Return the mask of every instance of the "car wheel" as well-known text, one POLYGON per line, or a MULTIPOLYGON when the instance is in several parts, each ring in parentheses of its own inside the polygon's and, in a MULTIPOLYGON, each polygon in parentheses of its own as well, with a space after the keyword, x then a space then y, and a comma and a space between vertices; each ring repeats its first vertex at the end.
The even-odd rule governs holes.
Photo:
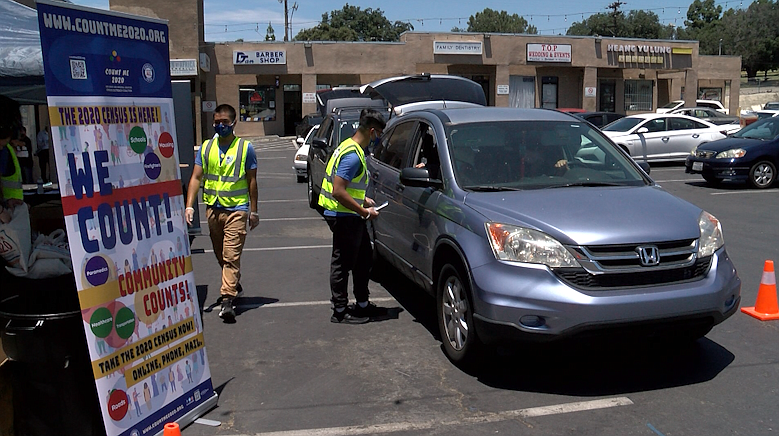
POLYGON ((710 185, 713 186, 717 186, 721 184, 722 180, 712 175, 703 175, 704 180, 710 185))
POLYGON ((459 366, 469 366, 476 362, 477 356, 483 347, 474 328, 472 304, 470 297, 470 291, 468 283, 463 279, 464 275, 454 266, 446 264, 439 275, 437 294, 437 310, 439 328, 444 350, 448 358, 459 366))
POLYGON ((763 189, 768 188, 772 185, 776 178, 776 166, 772 163, 768 161, 761 161, 751 166, 749 173, 749 181, 752 186, 759 189, 763 189))
POLYGON ((307 180, 307 191, 308 201, 310 208, 314 209, 318 209, 318 193, 314 193, 313 179, 309 170, 307 180))

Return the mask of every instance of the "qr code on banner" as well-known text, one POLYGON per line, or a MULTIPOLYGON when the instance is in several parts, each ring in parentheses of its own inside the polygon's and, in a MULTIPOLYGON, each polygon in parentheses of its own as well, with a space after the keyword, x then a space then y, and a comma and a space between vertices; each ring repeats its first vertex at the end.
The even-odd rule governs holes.
POLYGON ((70 58, 70 65, 71 75, 72 79, 81 80, 86 80, 87 76, 86 63, 84 59, 78 59, 70 58))

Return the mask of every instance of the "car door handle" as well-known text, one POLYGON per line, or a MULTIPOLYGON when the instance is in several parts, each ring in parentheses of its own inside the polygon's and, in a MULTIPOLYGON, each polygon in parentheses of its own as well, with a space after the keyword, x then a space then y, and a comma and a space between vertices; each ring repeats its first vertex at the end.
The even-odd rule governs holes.
POLYGON ((696 133, 697 134, 693 134, 692 137, 695 138, 699 138, 700 136, 700 135, 696 133))
POLYGON ((404 192, 402 191, 406 188, 405 187, 404 185, 399 183, 400 184, 396 184, 395 189, 398 192, 404 192))
POLYGON ((666 136, 667 137, 663 137, 660 139, 664 142, 668 142, 670 138, 666 136))
POLYGON ((372 171, 370 174, 372 180, 377 181, 378 181, 379 177, 379 172, 377 171, 372 171))

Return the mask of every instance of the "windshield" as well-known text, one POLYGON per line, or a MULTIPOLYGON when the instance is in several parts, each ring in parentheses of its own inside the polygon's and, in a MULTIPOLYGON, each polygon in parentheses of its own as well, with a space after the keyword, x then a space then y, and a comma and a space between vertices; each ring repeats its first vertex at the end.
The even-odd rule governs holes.
POLYGON ((636 186, 648 183, 640 171, 630 159, 616 149, 601 133, 586 122, 554 121, 496 121, 489 122, 448 125, 449 149, 457 182, 463 189, 478 191, 492 191, 580 186, 636 186))
POLYGON ((604 131, 626 132, 645 120, 641 118, 624 117, 609 124, 602 129, 604 131))
POLYGON ((779 136, 779 117, 774 117, 756 121, 743 128, 734 134, 733 137, 739 138, 758 139, 773 139, 779 136))

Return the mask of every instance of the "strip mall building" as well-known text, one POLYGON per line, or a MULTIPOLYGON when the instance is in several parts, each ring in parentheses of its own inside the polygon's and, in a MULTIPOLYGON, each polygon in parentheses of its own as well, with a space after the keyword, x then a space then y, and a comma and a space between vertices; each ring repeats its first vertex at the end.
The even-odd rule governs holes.
POLYGON ((609 111, 627 114, 650 112, 672 100, 684 99, 692 107, 696 98, 720 100, 732 115, 738 113, 741 60, 740 56, 702 56, 697 41, 625 39, 621 38, 499 34, 407 32, 401 35, 399 42, 248 42, 208 43, 204 41, 203 0, 110 0, 111 10, 168 19, 172 76, 190 84, 195 142, 212 134, 211 112, 217 104, 228 103, 239 109, 241 121, 236 131, 241 136, 291 135, 302 116, 316 111, 315 94, 318 90, 341 85, 358 85, 389 76, 423 73, 453 74, 470 78, 483 86, 489 105, 511 107, 580 108, 591 111, 609 111))
POLYGON ((721 100, 730 113, 737 113, 741 59, 733 56, 700 56, 697 41, 617 39, 613 38, 495 34, 407 32, 403 34, 397 43, 322 42, 256 43, 221 43, 210 45, 207 54, 211 59, 211 72, 206 81, 206 99, 230 104, 240 109, 242 123, 239 132, 248 136, 271 134, 294 134, 294 124, 302 115, 316 110, 315 95, 316 90, 342 85, 358 85, 389 76, 423 73, 453 74, 469 78, 482 85, 489 105, 511 107, 581 108, 591 111, 607 111, 628 114, 649 112, 673 100, 684 99, 691 107, 697 98, 721 100))

